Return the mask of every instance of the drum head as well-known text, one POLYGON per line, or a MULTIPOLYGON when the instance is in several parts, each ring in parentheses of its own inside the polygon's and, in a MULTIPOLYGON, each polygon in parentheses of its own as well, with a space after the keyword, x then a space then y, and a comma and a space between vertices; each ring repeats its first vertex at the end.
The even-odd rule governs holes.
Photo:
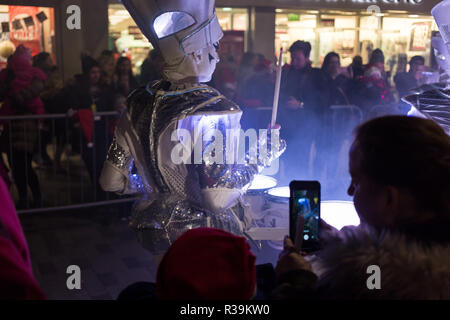
POLYGON ((269 201, 278 202, 283 202, 281 203, 289 202, 290 194, 290 188, 288 187, 276 187, 278 188, 274 188, 270 189, 267 193, 267 196, 269 201))
POLYGON ((248 187, 249 192, 251 190, 255 191, 260 190, 265 190, 273 188, 277 185, 277 181, 275 178, 263 175, 255 175, 253 180, 249 188, 248 187))
POLYGON ((357 226, 360 224, 360 220, 355 208, 353 202, 349 201, 321 201, 321 218, 328 224, 339 230, 346 226, 357 226))

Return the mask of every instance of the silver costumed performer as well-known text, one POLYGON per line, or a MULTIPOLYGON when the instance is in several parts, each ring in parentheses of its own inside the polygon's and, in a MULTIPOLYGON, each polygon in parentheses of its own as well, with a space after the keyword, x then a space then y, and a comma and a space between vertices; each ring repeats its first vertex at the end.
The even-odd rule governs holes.
MULTIPOLYGON (((122 0, 125 6, 142 31, 164 58, 163 79, 149 84, 136 90, 128 96, 127 109, 121 116, 101 174, 100 183, 104 190, 121 194, 141 193, 141 200, 135 203, 130 224, 137 232, 138 238, 145 248, 156 254, 162 254, 175 239, 188 229, 209 226, 223 229, 238 235, 243 235, 247 226, 246 220, 237 209, 242 197, 255 175, 278 158, 285 149, 285 142, 276 138, 278 131, 273 135, 259 140, 259 144, 243 156, 243 161, 231 163, 216 161, 218 154, 222 151, 211 147, 218 139, 217 132, 228 138, 227 134, 229 129, 239 129, 242 112, 237 105, 209 86, 201 84, 210 80, 218 60, 217 45, 223 35, 215 11, 215 0, 122 0), (271 137, 274 142, 271 148, 262 155, 257 152, 270 144, 271 137), (138 174, 131 173, 134 164, 138 174), (184 161, 179 161, 179 154, 183 155, 184 161), (192 149, 192 145, 201 147, 192 149)), ((223 158, 233 155, 239 160, 238 139, 224 139, 223 158)))

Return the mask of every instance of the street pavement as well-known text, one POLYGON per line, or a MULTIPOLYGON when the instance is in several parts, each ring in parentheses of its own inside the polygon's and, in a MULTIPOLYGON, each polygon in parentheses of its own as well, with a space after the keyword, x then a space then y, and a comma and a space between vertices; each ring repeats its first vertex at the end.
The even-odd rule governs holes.
MULTIPOLYGON (((127 215, 117 206, 108 206, 95 208, 56 212, 19 214, 20 218, 29 246, 34 275, 43 290, 49 299, 66 300, 112 300, 117 298, 120 292, 130 284, 140 281, 155 282, 156 268, 152 255, 139 244, 133 231, 128 226, 127 215), (76 265, 80 267, 81 273, 81 289, 68 290, 66 282, 69 276, 66 272, 69 265, 76 265)), ((264 243, 261 251, 251 244, 252 250, 257 257, 257 264, 270 263, 275 263, 279 252, 264 243)))

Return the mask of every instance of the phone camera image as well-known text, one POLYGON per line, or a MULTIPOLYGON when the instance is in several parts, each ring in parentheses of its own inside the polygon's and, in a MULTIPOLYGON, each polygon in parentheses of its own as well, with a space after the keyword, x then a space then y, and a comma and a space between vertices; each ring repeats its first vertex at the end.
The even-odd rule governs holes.
POLYGON ((304 252, 313 252, 320 249, 319 231, 321 214, 321 187, 319 181, 293 181, 290 183, 289 220, 289 232, 291 239, 301 239, 301 247, 304 252), (304 219, 303 230, 297 230, 300 216, 304 219))
POLYGON ((304 228, 303 233, 303 241, 317 241, 318 237, 320 201, 319 195, 317 190, 295 190, 293 193, 294 200, 292 204, 293 215, 296 219, 292 222, 296 224, 299 216, 303 216, 305 220, 304 228))

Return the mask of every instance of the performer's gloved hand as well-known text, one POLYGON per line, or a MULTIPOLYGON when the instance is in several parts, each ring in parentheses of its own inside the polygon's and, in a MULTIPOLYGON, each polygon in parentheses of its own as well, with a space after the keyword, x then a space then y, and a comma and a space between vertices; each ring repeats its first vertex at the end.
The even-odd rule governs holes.
POLYGON ((268 130, 272 130, 271 129, 275 130, 279 130, 281 129, 281 125, 279 124, 275 124, 273 127, 270 122, 268 125, 268 130))
POLYGON ((286 149, 286 144, 285 140, 280 139, 280 129, 281 127, 278 123, 273 126, 269 123, 268 129, 267 136, 260 136, 259 140, 257 152, 258 158, 258 165, 262 167, 270 167, 273 161, 280 157, 286 149))

